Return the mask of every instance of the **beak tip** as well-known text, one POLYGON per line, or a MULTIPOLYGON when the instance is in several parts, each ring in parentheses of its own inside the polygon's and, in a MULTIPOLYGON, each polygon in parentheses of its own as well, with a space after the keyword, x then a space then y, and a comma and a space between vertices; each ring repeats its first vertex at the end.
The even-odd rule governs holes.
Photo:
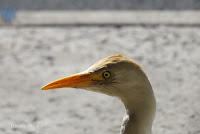
POLYGON ((40 89, 42 90, 47 90, 47 88, 45 86, 40 89))

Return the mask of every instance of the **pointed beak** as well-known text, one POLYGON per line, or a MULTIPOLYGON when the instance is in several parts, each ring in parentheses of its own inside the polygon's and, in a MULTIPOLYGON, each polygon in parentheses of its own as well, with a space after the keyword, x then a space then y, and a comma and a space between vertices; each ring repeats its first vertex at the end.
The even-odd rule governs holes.
POLYGON ((46 90, 58 88, 72 87, 73 88, 81 88, 88 87, 94 84, 99 82, 100 81, 104 80, 104 78, 100 77, 98 74, 86 72, 82 72, 84 73, 80 73, 66 77, 52 82, 43 87, 42 90, 46 90))
POLYGON ((80 73, 78 74, 77 74, 67 77, 54 81, 48 84, 42 88, 42 90, 46 90, 60 88, 70 87, 73 88, 81 88, 91 86, 94 82, 95 84, 95 79, 96 75, 95 74, 87 73, 80 73))

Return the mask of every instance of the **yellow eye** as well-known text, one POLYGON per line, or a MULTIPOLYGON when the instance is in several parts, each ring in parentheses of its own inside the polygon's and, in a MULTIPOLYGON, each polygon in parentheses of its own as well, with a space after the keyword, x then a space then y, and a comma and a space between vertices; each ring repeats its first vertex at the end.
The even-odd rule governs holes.
POLYGON ((111 72, 107 71, 106 71, 102 73, 102 76, 107 79, 111 77, 111 72))

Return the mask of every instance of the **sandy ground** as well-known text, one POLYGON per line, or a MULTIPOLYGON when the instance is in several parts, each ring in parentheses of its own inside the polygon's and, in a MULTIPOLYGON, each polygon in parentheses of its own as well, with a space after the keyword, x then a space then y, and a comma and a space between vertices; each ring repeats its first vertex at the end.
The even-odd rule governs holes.
POLYGON ((40 91, 41 87, 52 81, 84 70, 97 61, 102 58, 112 54, 119 53, 132 57, 136 61, 143 67, 151 82, 157 99, 157 113, 153 129, 154 134, 200 134, 200 28, 180 27, 59 27, 55 28, 49 27, 34 27, 30 28, 0 28, 0 109, 0 134, 54 134, 58 133, 73 134, 115 134, 119 133, 120 125, 124 112, 123 104, 116 98, 97 93, 74 89, 63 89, 47 91, 40 91))

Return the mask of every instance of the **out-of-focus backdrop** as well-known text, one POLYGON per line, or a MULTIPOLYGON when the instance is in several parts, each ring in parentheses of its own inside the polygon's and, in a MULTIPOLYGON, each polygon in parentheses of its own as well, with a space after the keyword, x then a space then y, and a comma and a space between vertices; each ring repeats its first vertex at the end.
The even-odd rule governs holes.
POLYGON ((200 134, 200 21, 200 1, 196 0, 157 0, 153 1, 145 0, 124 0, 126 1, 112 0, 108 1, 104 0, 95 1, 91 0, 82 1, 64 0, 44 0, 40 1, 26 0, 0 0, 0 101, 0 134, 53 134, 57 133, 78 134, 115 134, 119 133, 121 121, 124 113, 124 108, 122 103, 116 98, 101 94, 77 89, 62 89, 46 91, 40 91, 41 87, 52 81, 84 70, 102 58, 113 54, 120 53, 128 56, 132 58, 142 66, 147 74, 154 90, 157 102, 157 114, 154 123, 153 134, 200 134))
POLYGON ((140 9, 138 10, 145 9, 150 10, 154 9, 161 10, 167 10, 172 9, 177 10, 200 9, 200 1, 198 0, 122 0, 108 0, 110 1, 104 0, 100 0, 96 1, 92 0, 75 0, 77 1, 71 0, 21 0, 1 0, 0 3, 0 8, 5 8, 5 7, 9 8, 13 8, 23 10, 48 10, 46 9, 53 10, 75 10, 100 9, 100 10, 104 9, 108 10, 109 9, 120 9, 125 10, 129 9, 131 10, 140 9))

